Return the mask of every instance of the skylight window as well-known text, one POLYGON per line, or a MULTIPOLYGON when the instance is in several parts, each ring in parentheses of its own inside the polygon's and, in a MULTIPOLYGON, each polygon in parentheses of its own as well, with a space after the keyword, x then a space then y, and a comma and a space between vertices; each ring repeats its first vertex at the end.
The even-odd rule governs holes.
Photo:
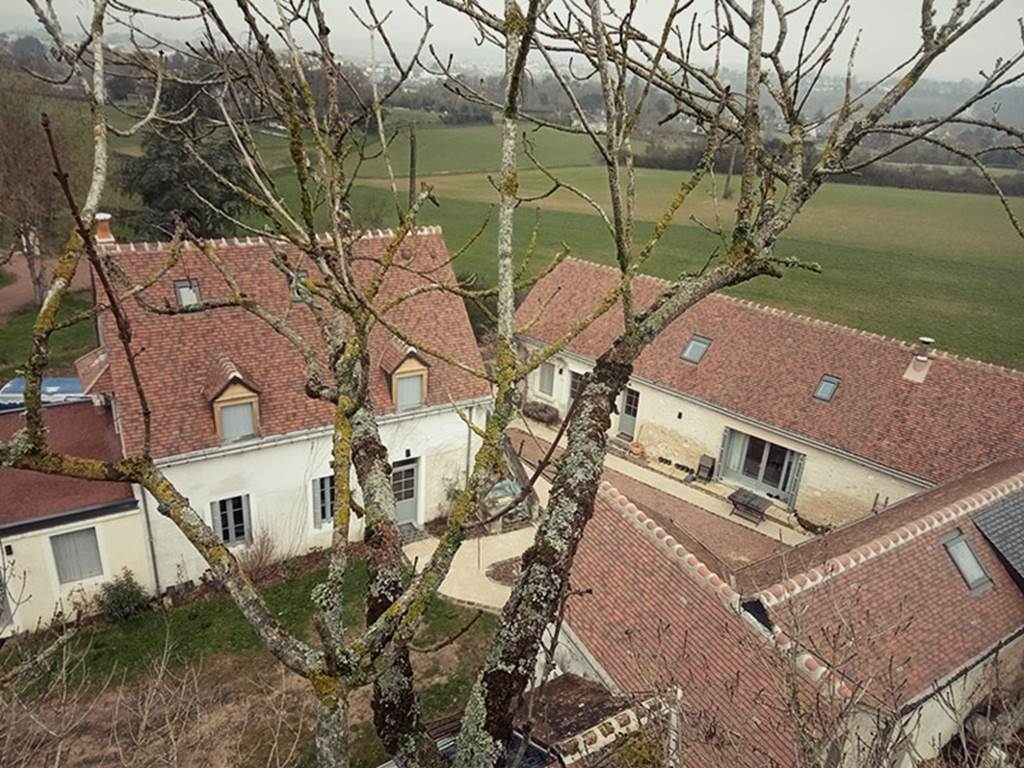
POLYGON ((813 394, 815 399, 825 402, 830 402, 833 398, 840 384, 841 378, 827 374, 822 376, 813 394))
POLYGON ((201 304, 201 298, 200 289, 198 280, 192 279, 186 280, 174 280, 174 287, 177 306, 182 309, 186 309, 201 304))
POLYGON ((712 340, 706 337, 698 335, 694 335, 686 346, 681 356, 684 361, 694 364, 698 364, 702 359, 709 348, 712 340))
POLYGON ((944 542, 947 551, 967 585, 973 591, 979 591, 991 585, 991 579, 978 559, 962 531, 958 530, 945 537, 944 542))

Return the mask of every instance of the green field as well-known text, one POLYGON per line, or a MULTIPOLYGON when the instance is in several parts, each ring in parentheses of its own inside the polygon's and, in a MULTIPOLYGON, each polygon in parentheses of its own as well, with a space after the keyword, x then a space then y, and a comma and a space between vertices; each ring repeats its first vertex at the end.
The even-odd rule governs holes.
MULTIPOLYGON (((777 246, 777 255, 821 263, 822 274, 790 270, 781 281, 764 278, 734 291, 737 295, 907 340, 925 334, 937 337, 940 348, 1024 369, 1024 313, 1020 296, 1024 285, 1024 243, 1016 236, 994 197, 836 184, 822 188, 777 246)), ((468 241, 492 213, 497 196, 488 177, 498 167, 498 125, 442 126, 432 114, 393 109, 389 125, 398 132, 390 151, 403 202, 408 161, 407 124, 417 122, 419 179, 433 185, 438 204, 424 206, 421 222, 442 225, 452 252, 468 241)), ((523 205, 517 214, 517 250, 522 255, 539 214, 538 262, 566 244, 576 257, 611 263, 611 242, 602 224, 582 200, 563 190, 541 201, 523 205)), ((705 227, 730 227, 731 210, 727 201, 715 205, 707 182, 679 213, 645 271, 668 278, 704 263, 719 242, 705 227)), ((604 175, 586 138, 555 131, 526 131, 539 159, 562 179, 605 203, 608 194, 604 175)), ((389 226, 397 219, 384 163, 380 158, 363 163, 354 201, 358 220, 389 226)), ((683 177, 677 172, 641 169, 638 173, 638 238, 644 239, 683 177)), ((485 233, 460 257, 456 269, 488 283, 494 279, 495 223, 492 218, 485 233)), ((296 199, 285 139, 262 133, 257 140, 285 198, 296 199)), ((520 151, 520 186, 526 196, 544 192, 550 184, 520 151)), ((113 143, 118 152, 137 152, 137 138, 113 143)), ((111 185, 109 201, 132 205, 111 185)), ((1015 199, 1014 209, 1024 217, 1024 199, 1015 199)))
MULTIPOLYGON (((883 334, 911 340, 930 334, 947 350, 1024 369, 1024 314, 1021 310, 1021 288, 1024 284, 1024 244, 1014 233, 995 197, 835 184, 821 189, 777 247, 777 255, 822 264, 822 274, 791 269, 781 281, 765 278, 732 291, 736 295, 883 334)), ((495 224, 492 213, 496 195, 484 172, 420 176, 434 187, 440 206, 425 205, 421 222, 443 226, 450 251, 463 247, 491 214, 487 230, 460 258, 455 268, 490 283, 494 277, 495 224)), ((562 190, 551 197, 517 212, 517 251, 524 254, 532 228, 539 217, 538 258, 549 257, 565 243, 577 257, 611 264, 613 251, 606 229, 580 198, 562 190)), ((721 203, 717 214, 707 183, 677 216, 645 271, 665 278, 701 266, 720 241, 690 218, 729 229, 731 210, 721 203)), ((645 239, 682 176, 670 171, 640 170, 637 239, 645 239)), ((371 210, 391 224, 395 216, 386 179, 368 179, 356 190, 355 207, 358 216, 371 210)), ((557 175, 603 201, 607 196, 602 169, 591 166, 561 168, 557 175)), ((536 194, 544 189, 544 177, 536 170, 521 173, 523 194, 536 194)), ((278 176, 286 195, 293 186, 286 168, 278 176)), ((1013 203, 1024 216, 1024 199, 1013 203)))

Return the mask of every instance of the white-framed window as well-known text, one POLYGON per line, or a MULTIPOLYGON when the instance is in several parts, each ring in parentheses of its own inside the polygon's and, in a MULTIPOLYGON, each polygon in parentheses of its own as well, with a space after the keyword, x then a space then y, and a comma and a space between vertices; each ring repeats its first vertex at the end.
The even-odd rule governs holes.
POLYGON ((553 395, 554 389, 555 365, 550 362, 543 362, 538 369, 538 386, 541 393, 549 397, 553 395))
POLYGON ((192 279, 174 280, 174 286, 176 302, 179 308, 187 308, 201 304, 201 297, 200 288, 198 280, 192 279))
POLYGON ((317 528, 331 524, 333 515, 335 486, 333 474, 317 478, 313 479, 314 522, 317 528))
POLYGON ((211 503, 214 526, 224 544, 233 545, 251 542, 251 529, 249 495, 243 494, 219 500, 211 503))
POLYGON ((103 571, 95 527, 91 527, 75 531, 51 536, 50 541, 58 577, 60 584, 67 584, 102 575, 103 571))
POLYGON ((252 437, 256 432, 256 423, 254 401, 219 404, 219 411, 222 441, 226 443, 252 437))
POLYGON ((424 375, 419 373, 398 376, 395 383, 397 411, 402 411, 417 407, 423 404, 424 375))
POLYGON ((991 579, 961 530, 957 529, 944 537, 943 542, 949 555, 969 588, 973 591, 980 591, 991 585, 991 579))
POLYGON ((803 455, 758 437, 726 427, 721 473, 724 478, 740 486, 769 497, 788 501, 795 497, 799 480, 799 469, 802 465, 803 455))

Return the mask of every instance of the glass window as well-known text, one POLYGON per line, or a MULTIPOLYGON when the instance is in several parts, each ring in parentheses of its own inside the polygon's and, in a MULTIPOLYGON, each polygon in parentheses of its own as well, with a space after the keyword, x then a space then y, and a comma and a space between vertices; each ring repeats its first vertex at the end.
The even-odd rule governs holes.
POLYGON ((724 437, 722 457, 722 475, 739 485, 772 498, 792 498, 796 492, 798 465, 802 458, 800 454, 766 440, 728 428, 724 437))
POLYGON ((945 540, 945 545, 950 556, 970 589, 975 590, 983 588, 991 584, 991 580, 962 532, 958 530, 945 540))
POLYGON ((396 382, 397 407, 399 411, 419 406, 423 401, 423 374, 410 375, 400 376, 396 382))
POLYGON ((747 447, 741 470, 744 475, 757 479, 760 475, 761 465, 767 443, 762 439, 751 436, 748 438, 747 447))
POLYGON ((334 474, 314 479, 313 484, 314 512, 314 522, 319 527, 330 523, 333 517, 334 499, 334 474))
POLYGON ((224 543, 229 545, 248 542, 250 538, 249 523, 249 499, 247 495, 240 495, 213 502, 214 521, 221 539, 224 543))
POLYGON ((813 394, 813 398, 826 402, 831 401, 837 390, 841 380, 837 377, 829 375, 823 375, 813 394))
POLYGON ((52 536, 50 540, 60 584, 71 583, 103 574, 95 527, 52 536))
POLYGON ((686 346, 682 354, 682 359, 687 362, 698 365, 709 348, 711 343, 711 339, 698 335, 694 335, 686 346))
POLYGON ((539 370, 539 388, 542 393, 549 396, 553 395, 554 384, 555 366, 549 362, 541 363, 539 370))
POLYGON ((175 280, 174 285, 177 306, 180 308, 186 308, 197 305, 202 302, 198 280, 190 279, 192 280, 175 280))
POLYGON ((230 442, 255 435, 254 407, 251 402, 224 405, 220 407, 222 438, 223 442, 230 442))
POLYGON ((401 467, 395 468, 392 475, 392 484, 395 501, 398 502, 414 499, 416 494, 416 468, 414 464, 401 467))

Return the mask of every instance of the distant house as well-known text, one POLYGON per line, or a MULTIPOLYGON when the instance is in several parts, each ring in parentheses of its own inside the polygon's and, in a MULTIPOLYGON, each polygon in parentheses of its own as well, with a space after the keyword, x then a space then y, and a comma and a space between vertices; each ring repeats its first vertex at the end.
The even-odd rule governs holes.
POLYGON ((1024 667, 1024 549, 1020 545, 1020 523, 1024 510, 1024 458, 996 463, 735 573, 716 573, 683 547, 647 513, 605 482, 572 567, 572 588, 556 658, 562 668, 601 681, 616 691, 639 694, 655 690, 679 695, 682 758, 684 765, 747 768, 797 766, 797 752, 812 736, 837 768, 864 765, 867 748, 885 746, 895 766, 909 766, 936 757, 974 707, 995 690, 1018 691, 1024 667))
MULTIPOLYGON (((105 581, 128 567, 147 590, 153 587, 146 524, 130 483, 98 482, 43 475, 23 470, 0 468, 0 616, 0 637, 46 626, 58 611, 72 617, 78 605, 87 604, 105 581)), ((120 444, 109 407, 87 401, 46 406, 43 413, 52 449, 89 458, 113 460, 120 458, 120 444)), ((25 425, 23 412, 0 413, 0 439, 7 441, 25 425)))
MULTIPOLYGON (((743 487, 815 522, 835 525, 857 518, 989 462, 1024 452, 1024 373, 935 351, 929 344, 918 346, 718 294, 701 301, 670 325, 640 356, 611 428, 614 444, 638 444, 652 467, 682 477, 697 472, 703 459, 714 463, 709 492, 743 487)), ((521 324, 531 323, 521 342, 532 348, 554 341, 592 308, 617 279, 617 273, 603 266, 570 258, 537 283, 518 311, 521 324)), ((529 397, 565 409, 594 361, 622 331, 621 312, 608 311, 530 378, 529 397)), ((647 306, 668 285, 663 281, 641 275, 632 284, 637 307, 647 306)))
MULTIPOLYGON (((331 540, 333 406, 305 394, 306 367, 295 347, 264 323, 238 307, 175 315, 153 314, 129 302, 140 375, 152 410, 152 454, 162 469, 226 543, 242 551, 262 535, 271 539, 278 558, 328 546, 331 540)), ((440 513, 447 486, 463 482, 478 440, 462 416, 482 424, 491 397, 488 384, 460 368, 403 344, 380 324, 371 333, 370 395, 394 471, 398 523, 416 528, 440 513)), ((283 247, 260 238, 214 241, 215 252, 246 294, 281 315, 317 349, 321 342, 314 318, 270 258, 283 247)), ((79 372, 87 392, 111 402, 116 429, 126 455, 142 450, 143 415, 111 316, 104 312, 99 319, 100 347, 79 361, 79 372)), ((454 294, 431 290, 394 305, 387 319, 412 337, 429 340, 466 365, 481 370, 481 357, 462 301, 454 294)), ((434 282, 453 281, 446 245, 438 228, 409 236, 381 288, 381 301, 434 282)), ((198 301, 228 297, 229 289, 220 273, 193 247, 186 247, 181 259, 142 294, 151 304, 185 308, 198 301)), ((141 510, 152 532, 158 590, 201 577, 206 565, 173 524, 161 517, 151 496, 140 494, 141 510)), ((158 274, 168 261, 168 243, 106 243, 106 251, 132 280, 141 282, 158 274)), ((356 243, 353 267, 357 281, 370 281, 394 233, 371 232, 356 243)), ((292 249, 282 249, 311 277, 317 267, 292 249)), ((357 519, 349 535, 362 535, 357 519)))

